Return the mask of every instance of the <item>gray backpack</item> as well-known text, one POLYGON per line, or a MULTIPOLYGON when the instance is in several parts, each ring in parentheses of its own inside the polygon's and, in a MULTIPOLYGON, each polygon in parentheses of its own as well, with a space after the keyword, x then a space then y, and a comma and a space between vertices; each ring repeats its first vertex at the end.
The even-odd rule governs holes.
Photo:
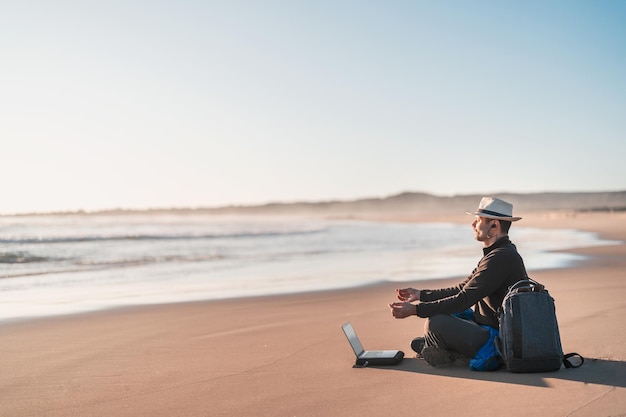
POLYGON ((584 358, 577 353, 563 354, 553 298, 548 293, 543 285, 531 279, 527 279, 518 282, 510 287, 499 311, 499 336, 495 341, 496 347, 507 369, 512 372, 545 372, 559 370, 563 364, 568 368, 577 368, 583 364, 584 358), (575 357, 580 358, 572 361, 575 357))

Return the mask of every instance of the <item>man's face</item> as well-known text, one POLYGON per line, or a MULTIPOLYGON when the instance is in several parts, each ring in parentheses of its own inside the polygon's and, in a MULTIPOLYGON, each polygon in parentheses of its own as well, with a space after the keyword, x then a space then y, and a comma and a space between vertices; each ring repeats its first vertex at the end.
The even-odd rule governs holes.
POLYGON ((475 239, 479 241, 483 242, 489 239, 488 234, 489 230, 491 226, 495 220, 479 216, 475 216, 475 220, 473 221, 472 226, 474 231, 475 239))

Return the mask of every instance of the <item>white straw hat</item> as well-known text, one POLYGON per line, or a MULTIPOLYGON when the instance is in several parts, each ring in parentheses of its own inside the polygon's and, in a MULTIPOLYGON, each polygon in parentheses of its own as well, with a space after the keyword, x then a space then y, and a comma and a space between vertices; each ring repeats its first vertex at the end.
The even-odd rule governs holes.
POLYGON ((503 200, 492 197, 483 197, 480 202, 477 212, 472 213, 466 212, 467 214, 494 219, 510 221, 517 221, 521 219, 521 217, 512 217, 513 205, 503 200))

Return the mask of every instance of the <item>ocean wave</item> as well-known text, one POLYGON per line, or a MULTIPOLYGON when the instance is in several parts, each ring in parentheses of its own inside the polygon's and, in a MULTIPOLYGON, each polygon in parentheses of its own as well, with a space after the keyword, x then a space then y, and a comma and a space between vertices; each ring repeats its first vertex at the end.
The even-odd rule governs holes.
POLYGON ((88 267, 117 268, 163 263, 176 263, 199 262, 213 261, 225 259, 225 257, 217 254, 210 254, 206 255, 198 255, 194 256, 184 255, 173 255, 151 256, 130 259, 116 260, 80 260, 74 263, 75 265, 88 267))
MULTIPOLYGON (((212 254, 210 255, 194 256, 174 255, 156 256, 126 259, 104 260, 77 260, 68 264, 66 263, 54 263, 45 269, 32 270, 32 269, 9 273, 0 273, 0 279, 26 277, 31 276, 95 271, 104 270, 137 267, 155 264, 174 263, 188 263, 197 262, 218 261, 225 258, 219 255, 212 254)), ((55 261, 60 260, 55 258, 47 258, 24 255, 30 259, 41 258, 38 262, 55 261)), ((6 253, 0 256, 0 264, 4 258, 6 253)), ((15 263, 26 263, 24 262, 12 262, 15 263)), ((12 257, 6 257, 8 260, 12 257)))
POLYGON ((316 234, 322 232, 321 228, 316 230, 292 231, 252 232, 230 233, 185 234, 141 234, 109 235, 105 236, 99 235, 69 236, 42 236, 34 237, 30 236, 18 237, 8 237, 0 238, 0 244, 43 244, 66 243, 100 242, 113 241, 147 241, 190 240, 229 239, 243 239, 260 238, 283 237, 316 234))
POLYGON ((0 253, 0 264, 13 264, 36 263, 47 262, 52 259, 48 257, 34 255, 23 252, 7 252, 5 253, 0 253))

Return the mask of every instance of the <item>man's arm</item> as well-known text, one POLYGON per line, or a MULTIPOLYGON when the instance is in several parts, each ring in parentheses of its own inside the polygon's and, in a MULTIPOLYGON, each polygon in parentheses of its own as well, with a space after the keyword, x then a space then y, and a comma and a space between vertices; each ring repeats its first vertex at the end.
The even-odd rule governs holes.
POLYGON ((458 293, 448 297, 428 302, 423 299, 416 307, 416 314, 421 317, 431 317, 437 314, 451 314, 466 310, 474 305, 480 300, 488 296, 498 289, 507 275, 505 272, 507 270, 509 261, 508 256, 492 252, 481 260, 471 276, 462 284, 462 288, 458 293))
POLYGON ((397 297, 402 302, 397 302, 389 304, 392 314, 396 318, 405 318, 413 315, 417 315, 417 306, 410 303, 416 301, 421 301, 425 302, 438 300, 458 294, 472 277, 471 275, 458 285, 454 287, 432 290, 419 290, 412 288, 396 289, 397 297))

